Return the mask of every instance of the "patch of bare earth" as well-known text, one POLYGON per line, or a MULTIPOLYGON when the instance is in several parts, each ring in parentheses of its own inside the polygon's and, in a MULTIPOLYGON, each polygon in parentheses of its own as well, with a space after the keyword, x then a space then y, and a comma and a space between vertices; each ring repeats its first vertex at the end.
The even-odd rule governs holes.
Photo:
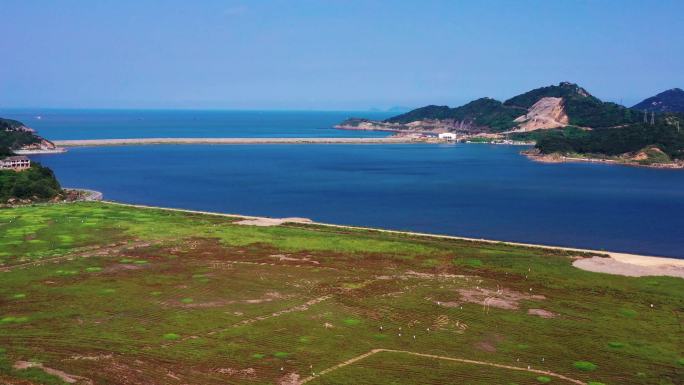
POLYGON ((483 305, 486 308, 493 307, 502 309, 513 310, 519 309, 521 300, 542 300, 546 297, 539 295, 530 295, 505 288, 494 290, 483 288, 477 288, 475 289, 459 289, 458 292, 464 302, 479 304, 483 305))
POLYGON ((105 273, 113 273, 122 271, 137 270, 142 269, 142 266, 138 265, 130 264, 117 264, 115 265, 106 267, 103 271, 105 273))
POLYGON ((483 351, 493 353, 497 351, 496 347, 490 342, 482 341, 475 344, 475 347, 483 351))
POLYGON ((310 219, 306 218, 292 217, 287 218, 256 218, 246 219, 234 222, 234 224, 241 225, 258 226, 265 227, 276 226, 281 225, 287 223, 313 223, 310 219))
POLYGON ((573 262, 573 266, 583 270, 594 272, 605 273, 632 277, 651 276, 668 276, 684 278, 684 265, 672 263, 652 264, 639 264, 619 261, 614 258, 595 257, 579 259, 573 262))
POLYGON ((407 270, 404 275, 399 277, 403 279, 408 278, 434 279, 465 279, 472 278, 472 276, 463 275, 446 273, 429 273, 419 272, 407 270))
POLYGON ((299 385, 300 383, 300 375, 296 373, 289 373, 281 377, 278 381, 278 385, 299 385))
POLYGON ((515 122, 520 123, 518 129, 514 130, 523 132, 532 131, 539 129, 549 129, 567 126, 569 122, 569 119, 563 108, 563 98, 557 97, 544 97, 531 106, 527 114, 521 116, 515 119, 515 122))
POLYGON ((528 309, 528 314, 538 316, 542 318, 551 319, 549 318, 554 318, 558 315, 554 313, 543 309, 528 309))
POLYGON ((263 297, 255 299, 233 300, 220 300, 204 302, 190 303, 183 303, 179 301, 175 302, 169 302, 163 304, 167 305, 186 308, 206 308, 219 307, 234 304, 258 304, 289 298, 277 292, 266 292, 263 297))
POLYGON ((55 376, 59 378, 63 381, 70 384, 93 384, 93 381, 85 377, 69 374, 63 371, 56 369, 50 368, 45 366, 41 363, 26 361, 18 361, 14 363, 13 368, 17 370, 22 370, 32 368, 38 368, 50 375, 55 376))
POLYGON ((272 258, 277 259, 280 261, 300 262, 304 262, 316 264, 317 265, 321 263, 308 257, 304 257, 300 258, 292 257, 285 255, 281 254, 277 254, 275 255, 271 255, 268 257, 272 258))
POLYGON ((219 368, 214 370, 215 372, 233 377, 233 376, 245 379, 254 379, 256 376, 256 370, 253 368, 240 369, 226 368, 219 368))

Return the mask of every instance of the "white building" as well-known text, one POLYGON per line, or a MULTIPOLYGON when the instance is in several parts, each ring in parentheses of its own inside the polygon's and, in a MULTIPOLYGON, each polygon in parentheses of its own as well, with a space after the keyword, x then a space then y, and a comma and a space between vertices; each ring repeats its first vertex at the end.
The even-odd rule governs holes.
POLYGON ((445 140, 452 141, 457 139, 457 135, 454 133, 446 132, 448 133, 441 133, 438 135, 439 139, 443 139, 445 140))
POLYGON ((14 171, 19 171, 30 168, 31 163, 28 157, 24 156, 10 156, 0 160, 0 169, 4 170, 11 169, 16 170, 14 171))

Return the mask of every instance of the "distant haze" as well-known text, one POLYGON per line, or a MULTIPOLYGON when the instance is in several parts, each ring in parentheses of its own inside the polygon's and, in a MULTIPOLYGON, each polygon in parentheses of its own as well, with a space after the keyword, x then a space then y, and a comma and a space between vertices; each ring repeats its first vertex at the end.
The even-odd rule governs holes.
POLYGON ((684 86, 682 38, 683 0, 664 0, 653 2, 628 0, 578 1, 374 1, 370 0, 236 1, 74 1, 2 0, 0 30, 0 115, 3 108, 42 107, 93 108, 163 108, 385 110, 397 106, 416 107, 428 104, 458 105, 483 95, 504 99, 528 90, 566 80, 580 84, 597 97, 629 105, 667 89, 684 86))

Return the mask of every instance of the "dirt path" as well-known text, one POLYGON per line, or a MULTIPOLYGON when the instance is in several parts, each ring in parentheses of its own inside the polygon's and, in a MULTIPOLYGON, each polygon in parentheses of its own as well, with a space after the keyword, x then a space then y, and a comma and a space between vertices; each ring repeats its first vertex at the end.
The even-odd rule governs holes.
POLYGON ((470 364, 487 366, 511 370, 521 371, 558 378, 567 382, 579 385, 586 385, 586 383, 566 376, 549 371, 534 369, 523 368, 519 367, 488 362, 434 355, 401 350, 385 349, 373 349, 373 350, 345 361, 334 366, 326 369, 313 376, 306 377, 299 382, 300 385, 307 383, 321 376, 341 368, 355 363, 377 353, 387 352, 396 353, 401 353, 415 356, 470 364))
POLYGON ((117 253, 123 250, 133 250, 137 248, 150 246, 150 242, 141 241, 130 243, 124 241, 113 245, 102 247, 98 247, 92 248, 86 247, 66 255, 38 260, 9 266, 0 267, 0 272, 10 272, 16 269, 20 269, 29 267, 38 266, 51 263, 57 263, 81 257, 98 257, 107 256, 113 253, 117 253))
MULTIPOLYGON (((331 299, 333 295, 326 295, 312 299, 304 303, 269 314, 255 317, 243 320, 228 327, 212 330, 202 334, 208 336, 212 336, 229 330, 232 328, 248 325, 268 319, 278 317, 282 315, 294 312, 299 312, 308 310, 312 306, 321 302, 331 299)), ((164 343, 161 347, 167 347, 180 342, 196 338, 196 336, 186 336, 176 341, 164 343)))
POLYGON ((88 378, 80 376, 69 374, 63 371, 56 369, 51 368, 44 366, 40 363, 27 361, 18 361, 12 366, 16 370, 23 370, 31 368, 37 368, 43 371, 49 375, 55 376, 64 382, 70 384, 74 384, 78 383, 90 385, 93 385, 93 381, 88 378))

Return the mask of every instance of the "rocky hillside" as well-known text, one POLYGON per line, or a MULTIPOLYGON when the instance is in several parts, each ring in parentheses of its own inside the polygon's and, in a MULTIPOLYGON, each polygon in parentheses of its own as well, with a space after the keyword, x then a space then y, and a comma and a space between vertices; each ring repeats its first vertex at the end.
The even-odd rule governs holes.
MULTIPOLYGON (((49 168, 41 166, 38 162, 32 162, 30 168, 19 172, 12 170, 0 170, 0 206, 7 204, 23 204, 51 200, 55 201, 64 199, 66 194, 62 189, 53 172, 49 168)), ((0 159, 13 155, 15 150, 55 150, 53 143, 37 135, 34 130, 28 127, 19 121, 0 118, 0 159)))
POLYGON ((55 146, 52 142, 37 135, 35 131, 18 121, 9 119, 0 118, 0 157, 11 155, 14 150, 54 150, 55 146))
POLYGON ((664 112, 673 112, 684 113, 684 90, 677 88, 673 88, 646 99, 631 108, 642 111, 664 112))
POLYGON ((525 132, 542 129, 552 129, 567 126, 574 126, 586 128, 599 128, 618 127, 638 122, 641 116, 640 112, 612 103, 604 102, 590 94, 577 84, 563 82, 557 85, 538 88, 519 95, 502 102, 489 98, 481 98, 459 107, 452 108, 445 106, 430 105, 381 121, 374 121, 358 118, 348 119, 336 127, 348 129, 383 130, 420 132, 455 132, 465 134, 516 132, 525 132))
POLYGON ((528 109, 527 113, 515 119, 514 122, 518 124, 516 131, 528 132, 540 129, 545 129, 563 127, 569 125, 569 118, 566 113, 563 104, 563 98, 559 97, 542 97, 528 109))

